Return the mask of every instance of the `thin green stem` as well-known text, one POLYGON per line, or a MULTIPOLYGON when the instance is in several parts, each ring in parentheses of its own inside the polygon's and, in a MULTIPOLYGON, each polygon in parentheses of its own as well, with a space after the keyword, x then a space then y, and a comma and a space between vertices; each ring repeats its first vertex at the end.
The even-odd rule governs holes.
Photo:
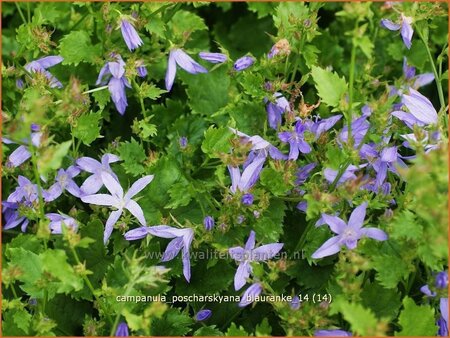
MULTIPOLYGON (((32 157, 32 162, 33 170, 36 182, 38 189, 39 212, 40 221, 38 226, 41 226, 41 223, 45 221, 44 202, 42 192, 42 188, 40 180, 40 177, 37 164, 36 148, 30 140, 31 149, 32 157)), ((44 240, 44 246, 46 250, 47 248, 47 239, 44 240)))
POLYGON ((341 178, 345 171, 351 163, 351 161, 352 160, 348 159, 344 163, 339 170, 337 175, 332 184, 330 187, 330 191, 333 191, 335 188, 340 178, 341 178))
POLYGON ((89 12, 85 13, 68 31, 72 31, 76 29, 75 28, 79 27, 78 26, 87 16, 87 15, 91 14, 89 12))
MULTIPOLYGON (((116 316, 110 333, 110 336, 115 336, 115 333, 117 329, 121 315, 122 310, 125 303, 121 302, 121 307, 116 316)), ((125 291, 124 295, 125 297, 128 296, 134 286, 134 282, 132 283, 130 283, 125 291)))
POLYGON ((83 92, 82 94, 87 94, 103 90, 108 88, 108 85, 107 85, 105 86, 104 86, 96 88, 83 92))
POLYGON ((10 288, 13 294, 15 299, 18 299, 19 298, 17 294, 16 290, 14 286, 14 284, 10 284, 10 288))
POLYGON ((140 103, 142 115, 144 116, 146 115, 146 111, 143 98, 141 94, 140 95, 139 87, 135 80, 133 79, 132 83, 135 90, 136 96, 137 96, 140 103))
POLYGON ((348 141, 351 145, 352 136, 351 129, 351 125, 353 117, 353 103, 354 81, 355 71, 356 49, 356 45, 354 39, 352 39, 352 43, 351 58, 350 62, 349 83, 349 99, 348 106, 347 119, 348 137, 348 141))
POLYGON ((300 238, 293 252, 296 252, 303 246, 306 239, 306 236, 307 234, 311 228, 313 224, 313 223, 311 220, 307 225, 300 238))
POLYGON ((21 17, 24 24, 27 24, 28 23, 18 3, 19 2, 14 2, 17 9, 21 17))
MULTIPOLYGON (((103 90, 108 88, 108 85, 104 86, 96 88, 86 91, 82 93, 83 95, 99 91, 103 90)), ((57 100, 59 101, 55 101, 54 104, 57 105, 62 103, 62 100, 57 100)))
POLYGON ((28 22, 31 22, 31 15, 30 6, 30 2, 27 2, 27 14, 28 22))
POLYGON ((446 105, 445 102, 442 85, 440 77, 438 73, 435 65, 433 56, 432 55, 428 45, 420 29, 417 29, 418 33, 425 47, 432 69, 434 75, 437 88, 438 92, 439 99, 441 107, 440 110, 444 110, 446 105))
MULTIPOLYGON (((100 307, 102 306, 101 300, 96 296, 94 287, 86 275, 82 274, 84 275, 82 277, 92 294, 95 299, 100 307)), ((75 248, 69 245, 72 253, 74 257, 77 264, 80 265, 82 264, 77 253, 75 248)), ((113 324, 112 319, 109 315, 108 313, 104 312, 107 318, 111 324, 113 324)))

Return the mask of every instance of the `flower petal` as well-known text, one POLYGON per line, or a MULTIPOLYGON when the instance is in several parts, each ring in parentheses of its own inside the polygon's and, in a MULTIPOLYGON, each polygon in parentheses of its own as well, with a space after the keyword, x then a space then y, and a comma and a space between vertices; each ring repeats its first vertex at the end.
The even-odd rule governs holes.
POLYGON ((398 30, 402 27, 398 24, 395 24, 395 23, 388 19, 382 19, 380 23, 382 27, 389 29, 387 30, 396 31, 398 30))
POLYGON ((270 259, 276 255, 278 254, 278 253, 282 248, 284 244, 282 243, 273 243, 271 244, 263 245, 257 248, 252 250, 251 255, 251 260, 254 261, 265 261, 270 259))
POLYGON ((143 226, 145 227, 140 227, 129 231, 124 234, 125 239, 130 241, 131 240, 136 240, 144 238, 149 235, 149 230, 148 232, 149 227, 143 226))
POLYGON ((122 209, 117 210, 112 212, 111 213, 106 223, 104 233, 104 244, 106 245, 107 242, 113 230, 113 228, 116 223, 120 217, 122 213, 122 209))
POLYGON ((110 206, 118 206, 118 202, 117 198, 107 194, 97 194, 93 195, 90 195, 82 196, 81 199, 84 203, 95 204, 93 205, 110 206))
POLYGON ((143 211, 139 204, 133 200, 130 200, 126 203, 125 208, 128 210, 137 218, 141 225, 146 226, 146 223, 143 211))
POLYGON ((236 272, 234 280, 234 286, 235 290, 239 290, 240 289, 246 284, 246 280, 249 276, 251 271, 251 267, 247 261, 240 263, 236 272))
POLYGON ((340 246, 339 242, 340 240, 340 236, 336 236, 329 239, 320 247, 313 253, 311 257, 314 259, 322 258, 328 256, 330 256, 340 251, 340 246))
POLYGON ((354 229, 359 229, 362 227, 366 213, 366 209, 368 204, 369 203, 365 202, 361 204, 361 205, 354 209, 350 217, 348 222, 348 226, 354 229))
POLYGON ((234 248, 229 248, 228 251, 229 255, 235 260, 239 262, 243 260, 245 255, 245 251, 244 248, 240 247, 232 247, 234 248))
POLYGON ((154 176, 155 175, 148 175, 139 179, 135 182, 133 184, 125 195, 124 199, 127 200, 131 198, 137 194, 141 191, 153 180, 154 176))
POLYGON ((95 173, 96 171, 101 170, 101 163, 98 161, 92 158, 88 157, 82 157, 76 160, 76 165, 83 170, 91 173, 95 173))
POLYGON ((123 199, 124 193, 122 188, 119 182, 110 174, 104 171, 101 173, 101 177, 104 184, 113 197, 114 196, 118 199, 123 199))
POLYGON ((383 230, 375 228, 362 228, 360 231, 360 233, 364 236, 380 241, 383 241, 388 239, 388 236, 383 230))
POLYGON ((326 215, 328 214, 322 214, 322 219, 324 223, 325 224, 329 225, 330 229, 335 233, 337 234, 341 234, 343 232, 347 225, 342 219, 336 216, 326 215))
POLYGON ((418 120, 426 124, 436 124, 438 119, 437 113, 430 100, 414 89, 410 88, 410 95, 403 95, 402 101, 414 117, 418 120))
POLYGON ((255 246, 255 232, 252 230, 250 233, 250 234, 245 245, 244 249, 248 251, 248 250, 252 250, 255 246))
POLYGON ((165 79, 166 90, 169 91, 171 90, 173 85, 176 73, 176 62, 174 54, 175 50, 172 50, 169 54, 167 68, 166 72, 165 79))

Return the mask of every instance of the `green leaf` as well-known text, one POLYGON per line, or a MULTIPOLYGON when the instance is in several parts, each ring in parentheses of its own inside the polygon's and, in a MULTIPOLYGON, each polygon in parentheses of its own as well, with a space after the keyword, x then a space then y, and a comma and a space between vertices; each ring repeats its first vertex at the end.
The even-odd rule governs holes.
POLYGON ((230 78, 227 74, 227 69, 225 65, 223 65, 218 68, 206 74, 199 73, 194 76, 183 71, 180 72, 180 76, 184 83, 188 85, 187 93, 189 98, 189 106, 195 113, 207 115, 211 115, 223 107, 228 103, 228 91, 230 84, 230 78))
POLYGON ((318 94, 321 99, 321 101, 329 106, 334 107, 339 106, 341 100, 347 90, 347 85, 345 79, 338 76, 337 73, 316 66, 312 66, 312 74, 318 94))
POLYGON ((390 226, 390 237, 397 239, 403 238, 411 240, 419 240, 422 236, 422 227, 421 225, 412 212, 408 210, 404 210, 401 214, 397 215, 396 217, 390 226))
POLYGON ((142 163, 147 159, 143 146, 139 143, 132 137, 130 142, 122 142, 118 148, 119 154, 121 159, 123 160, 122 165, 125 168, 126 172, 136 176, 144 173, 145 169, 142 163))
POLYGON ((207 29, 203 19, 197 15, 189 11, 183 10, 178 10, 172 18, 169 24, 172 28, 174 35, 178 36, 182 36, 199 30, 203 30, 207 29))
POLYGON ((164 208, 167 204, 169 200, 169 191, 172 186, 180 180, 181 176, 181 172, 175 159, 171 157, 165 157, 158 161, 157 165, 153 169, 154 178, 150 185, 147 187, 147 191, 142 199, 141 198, 142 204, 140 205, 147 206, 143 209, 146 216, 152 218, 154 211, 149 207, 164 208))
POLYGON ((94 113, 90 112, 92 113, 82 115, 77 119, 72 132, 73 136, 81 140, 85 145, 89 145, 95 140, 100 137, 100 127, 98 122, 101 120, 101 113, 94 113))
POLYGON ((410 271, 409 266, 410 263, 406 262, 402 258, 395 255, 386 255, 385 254, 378 256, 374 257, 373 261, 374 267, 377 272, 376 278, 380 283, 380 284, 386 288, 395 288, 399 282, 403 279, 407 278, 410 271))
POLYGON ((215 325, 211 325, 213 326, 205 326, 195 331, 193 336, 204 336, 202 337, 211 336, 223 336, 223 333, 218 329, 217 329, 215 325))
POLYGON ((364 336, 374 336, 378 322, 375 316, 372 311, 364 307, 360 304, 355 303, 351 303, 346 300, 342 298, 336 298, 331 306, 332 308, 331 314, 338 312, 342 314, 345 320, 350 323, 351 327, 351 333, 364 336))
POLYGON ((256 336, 271 336, 272 330, 272 329, 268 321, 267 317, 263 319, 261 323, 256 326, 255 333, 256 336))
POLYGON ((150 121, 152 117, 147 117, 139 121, 135 119, 133 122, 132 131, 136 134, 143 140, 147 140, 148 138, 153 137, 157 135, 157 127, 154 123, 150 123, 150 121))
POLYGON ((169 192, 170 198, 170 203, 165 207, 170 209, 174 209, 181 206, 186 206, 189 204, 193 197, 191 190, 191 187, 184 182, 178 182, 172 186, 168 192, 169 192))
POLYGON ((61 250, 53 250, 49 249, 41 254, 40 253, 40 257, 42 261, 42 269, 51 275, 55 278, 60 282, 57 289, 57 293, 68 293, 72 291, 77 291, 83 289, 83 280, 80 276, 75 273, 74 269, 67 261, 67 257, 65 251, 61 250))
POLYGON ((92 93, 92 94, 99 107, 100 111, 103 111, 105 107, 108 103, 110 100, 110 92, 107 90, 102 90, 92 93))
POLYGON ((85 62, 92 63, 97 55, 101 54, 101 50, 99 46, 94 47, 91 42, 91 39, 86 31, 72 31, 61 39, 60 46, 59 45, 60 54, 64 59, 62 64, 66 65, 70 65, 72 64, 76 66, 81 62, 85 62))
POLYGON ((228 336, 234 337, 245 336, 249 336, 249 335, 242 326, 237 327, 235 323, 233 322, 232 322, 225 335, 228 336))
POLYGON ((276 3, 268 2, 247 2, 248 9, 253 12, 257 13, 257 15, 258 19, 259 19, 272 14, 274 12, 276 5, 276 3))
POLYGON ((438 328, 436 326, 435 321, 434 310, 430 306, 424 305, 420 306, 415 304, 414 300, 406 296, 403 300, 403 305, 404 307, 399 317, 399 323, 402 328, 400 332, 395 332, 395 336, 435 336, 438 328))
POLYGON ((394 289, 388 289, 384 288, 377 283, 376 282, 372 283, 367 282, 365 285, 363 290, 361 294, 362 302, 364 306, 372 310, 378 318, 395 318, 401 305, 400 298, 400 294, 394 289))
POLYGON ((68 141, 46 148, 43 153, 41 153, 38 159, 38 166, 40 174, 46 176, 50 171, 54 171, 61 168, 62 163, 63 159, 68 153, 72 143, 72 141, 68 141))
POLYGON ((368 59, 370 59, 371 58, 373 53, 374 45, 372 41, 367 35, 363 35, 362 37, 355 38, 355 42, 356 46, 360 47, 363 52, 368 59))
POLYGON ((39 298, 43 296, 43 289, 37 286, 36 282, 42 277, 42 263, 40 257, 34 253, 26 250, 22 248, 10 248, 9 251, 10 260, 10 264, 14 265, 18 267, 22 273, 18 276, 18 280, 25 283, 19 287, 27 293, 32 297, 39 298))
POLYGON ((163 20, 158 16, 153 16, 144 27, 149 33, 153 35, 153 34, 161 38, 165 38, 166 26, 163 20))
POLYGON ((208 155, 213 158, 218 158, 221 153, 229 153, 231 149, 231 145, 230 141, 232 134, 229 128, 223 127, 215 128, 214 126, 210 126, 205 132, 204 136, 204 140, 201 146, 202 151, 208 155))
POLYGON ((161 97, 161 94, 165 93, 168 91, 159 88, 155 85, 151 83, 150 84, 145 82, 139 87, 140 96, 144 98, 148 98, 152 100, 156 100, 156 99, 161 97))
POLYGON ((309 44, 302 49, 301 53, 303 57, 305 60, 306 65, 310 68, 314 65, 317 64, 318 56, 317 54, 321 52, 320 51, 315 45, 309 44))
POLYGON ((261 184, 265 187, 272 193, 276 196, 286 195, 286 193, 291 187, 284 181, 282 173, 277 171, 273 168, 267 167, 262 170, 260 177, 261 184))
POLYGON ((151 332, 151 336, 181 336, 186 335, 190 331, 190 327, 193 323, 193 319, 185 313, 181 313, 179 309, 169 309, 164 315, 161 319, 157 319, 152 323, 151 332))
POLYGON ((31 322, 32 316, 30 313, 23 309, 22 310, 18 310, 14 311, 14 316, 13 318, 14 322, 18 328, 24 331, 24 332, 28 334, 29 332, 29 327, 31 322))

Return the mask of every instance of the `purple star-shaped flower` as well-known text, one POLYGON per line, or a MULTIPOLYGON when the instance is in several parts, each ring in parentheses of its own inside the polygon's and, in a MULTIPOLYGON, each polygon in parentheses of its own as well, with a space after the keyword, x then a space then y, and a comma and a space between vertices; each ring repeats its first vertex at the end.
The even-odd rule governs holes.
POLYGON ((75 166, 70 166, 67 170, 59 169, 56 177, 56 181, 44 194, 44 198, 47 203, 56 199, 66 190, 71 194, 76 197, 80 197, 82 193, 80 189, 73 179, 75 177, 80 173, 80 169, 75 166))
POLYGON ((361 147, 360 152, 360 158, 367 160, 370 165, 377 173, 375 182, 374 189, 377 190, 382 186, 387 176, 387 172, 388 170, 396 174, 398 174, 396 167, 397 165, 405 168, 407 165, 403 161, 400 155, 398 154, 396 146, 388 147, 384 145, 380 151, 376 149, 380 147, 373 143, 371 144, 365 144, 361 147))
POLYGON ((56 234, 62 234, 62 224, 67 227, 72 228, 73 231, 77 231, 78 227, 78 222, 73 218, 69 216, 63 214, 53 213, 49 213, 45 215, 50 221, 49 226, 51 233, 56 234))
POLYGON ((143 42, 136 30, 134 26, 130 21, 123 17, 122 17, 120 21, 120 26, 122 35, 125 42, 129 50, 132 51, 137 48, 143 44, 143 42))
POLYGON ((363 228, 363 224, 366 213, 367 201, 356 208, 354 210, 351 215, 347 224, 340 218, 336 216, 331 216, 326 214, 322 214, 324 222, 329 225, 330 229, 338 235, 328 240, 318 249, 312 254, 312 259, 317 259, 332 255, 340 251, 341 247, 345 245, 350 250, 354 249, 357 245, 357 241, 363 237, 368 237, 376 240, 383 241, 388 238, 385 232, 376 228, 363 228))
POLYGON ((17 203, 25 201, 24 202, 32 203, 38 199, 38 188, 37 184, 32 183, 30 180, 23 176, 19 175, 18 180, 19 186, 15 190, 15 191, 10 194, 7 199, 7 202, 15 202, 17 203))
POLYGON ((180 229, 171 227, 166 225, 160 225, 148 227, 146 226, 128 231, 124 236, 126 240, 136 240, 141 239, 150 234, 157 237, 166 238, 174 238, 168 245, 161 260, 162 262, 169 261, 176 257, 180 251, 182 251, 183 273, 187 281, 189 282, 191 277, 190 260, 190 248, 194 235, 193 229, 189 228, 180 229))
POLYGON ((106 63, 101 69, 97 80, 96 85, 104 85, 108 82, 108 88, 109 92, 118 112, 122 115, 125 113, 126 108, 128 104, 125 89, 125 87, 132 88, 125 76, 125 63, 119 54, 112 53, 111 55, 114 60, 106 63))
POLYGON ((186 71, 191 74, 206 73, 209 71, 194 60, 185 52, 181 49, 175 48, 170 51, 168 60, 168 64, 165 79, 165 83, 167 91, 170 91, 172 88, 176 74, 177 69, 177 65, 186 71))
POLYGON ((232 185, 229 190, 234 194, 235 194, 237 190, 246 193, 256 182, 262 169, 263 165, 265 161, 265 157, 257 157, 246 167, 241 175, 240 169, 237 167, 227 166, 231 177, 232 185))
POLYGON ((400 30, 400 34, 401 34, 403 41, 406 47, 409 49, 411 48, 411 42, 414 31, 411 25, 412 23, 412 19, 411 17, 407 17, 402 14, 401 15, 401 20, 400 24, 397 24, 388 19, 382 19, 381 22, 381 26, 387 29, 392 31, 396 31, 400 30))
POLYGON ((20 216, 18 209, 19 209, 19 204, 15 202, 11 202, 3 201, 2 204, 2 212, 4 216, 5 222, 3 225, 3 230, 6 230, 14 228, 21 225, 21 231, 25 233, 29 220, 24 216, 20 216))
POLYGON ((117 176, 113 172, 109 164, 116 162, 121 160, 117 155, 109 154, 104 154, 101 159, 101 162, 89 157, 83 157, 76 160, 76 165, 81 169, 85 171, 93 174, 84 181, 80 188, 82 194, 94 194, 98 192, 103 185, 101 174, 104 172, 111 174, 116 180, 118 180, 117 176))
POLYGON ((308 120, 304 122, 307 126, 307 130, 314 134, 316 140, 325 132, 332 128, 342 117, 342 115, 337 115, 324 119, 315 118, 317 119, 314 123, 312 120, 308 120))
POLYGON ((42 73, 49 80, 49 84, 51 88, 61 88, 63 87, 62 83, 49 72, 48 73, 47 69, 60 63, 64 60, 62 56, 48 56, 31 62, 25 65, 25 69, 30 73, 42 73))
POLYGON ((290 111, 290 105, 288 100, 279 92, 276 92, 273 94, 274 102, 265 99, 266 105, 266 109, 269 126, 273 129, 277 130, 281 124, 282 118, 282 113, 290 111))
POLYGON ((314 163, 309 163, 299 168, 296 175, 297 177, 296 181, 296 185, 300 185, 304 183, 309 176, 311 172, 316 166, 318 164, 314 163))
POLYGON ((258 135, 250 136, 235 129, 229 128, 234 133, 240 137, 242 141, 246 143, 251 142, 252 146, 251 150, 248 156, 246 161, 243 166, 244 169, 257 158, 267 158, 269 156, 275 160, 286 160, 287 156, 280 152, 280 150, 264 139, 258 135))
MULTIPOLYGON (((353 120, 351 124, 351 134, 353 142, 354 148, 358 148, 360 144, 363 140, 368 130, 369 130, 370 124, 367 120, 368 115, 364 115, 360 117, 353 120)), ((339 135, 338 140, 339 143, 348 143, 348 129, 346 124, 339 135)))
POLYGON ((153 179, 154 175, 147 175, 137 180, 130 188, 125 195, 124 192, 119 182, 110 174, 106 172, 101 172, 101 178, 106 187, 111 194, 112 195, 104 194, 98 194, 82 196, 81 199, 84 203, 106 206, 111 206, 117 209, 111 213, 105 225, 104 242, 106 244, 112 232, 114 224, 115 224, 123 213, 123 209, 127 209, 131 214, 137 218, 140 223, 144 226, 146 225, 144 214, 141 207, 134 200, 130 199, 137 194, 147 186, 153 179))
POLYGON ((307 126, 301 121, 297 121, 295 126, 295 130, 288 132, 282 132, 278 134, 279 139, 284 143, 289 143, 290 147, 290 150, 288 158, 290 160, 297 160, 300 152, 306 154, 311 152, 311 148, 309 144, 304 140, 304 133, 307 129, 307 126))
POLYGON ((282 243, 274 243, 261 246, 255 249, 255 232, 251 231, 244 248, 240 247, 234 247, 229 249, 228 251, 231 257, 236 260, 239 264, 234 280, 235 291, 241 289, 245 284, 247 279, 252 272, 251 262, 265 261, 275 256, 282 248, 284 244, 282 243))
MULTIPOLYGON (((30 143, 35 147, 40 147, 41 139, 43 134, 37 129, 37 131, 31 133, 30 138, 23 140, 23 144, 14 150, 10 155, 6 164, 6 166, 11 167, 18 167, 30 158, 31 158, 31 153, 29 149, 30 143)), ((2 138, 3 143, 8 144, 18 144, 6 138, 2 138)), ((35 126, 32 129, 39 128, 35 126)))
MULTIPOLYGON (((345 170, 339 179, 337 183, 338 185, 343 183, 349 180, 353 180, 357 178, 355 172, 367 166, 367 164, 362 164, 357 166, 353 165, 349 165, 345 170)), ((338 170, 334 170, 330 168, 325 168, 324 171, 324 176, 326 180, 330 183, 333 183, 337 177, 338 173, 338 170)))
POLYGON ((432 73, 427 73, 416 75, 416 71, 415 67, 411 66, 408 65, 406 56, 405 58, 404 56, 403 65, 403 73, 405 80, 409 83, 412 88, 417 90, 417 89, 430 83, 435 80, 434 79, 434 74, 432 73))

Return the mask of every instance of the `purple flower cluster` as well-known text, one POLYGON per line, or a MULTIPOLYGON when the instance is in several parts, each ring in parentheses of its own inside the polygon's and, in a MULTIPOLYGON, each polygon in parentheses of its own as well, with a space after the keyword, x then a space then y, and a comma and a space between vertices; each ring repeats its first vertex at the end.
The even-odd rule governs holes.
POLYGON ((254 262, 265 261, 275 256, 282 248, 284 244, 282 243, 275 243, 263 245, 255 249, 255 239, 256 235, 254 231, 251 231, 244 248, 240 247, 234 247, 229 249, 228 251, 231 257, 237 261, 239 265, 235 275, 234 282, 235 291, 241 289, 246 283, 246 281, 252 272, 252 268, 251 263, 254 262))
MULTIPOLYGON (((118 156, 111 154, 103 154, 101 162, 89 157, 84 157, 77 159, 75 164, 66 169, 59 169, 54 182, 48 189, 40 191, 46 203, 54 201, 60 197, 65 191, 87 203, 96 205, 109 206, 114 208, 106 222, 104 236, 104 243, 106 244, 116 223, 126 208, 139 222, 142 226, 146 226, 144 214, 138 203, 132 199, 137 194, 145 188, 153 180, 153 175, 144 176, 136 181, 130 188, 127 193, 124 193, 117 176, 111 169, 110 164, 121 160, 118 156), (82 171, 93 174, 79 187, 74 180, 82 171), (96 194, 104 185, 111 194, 96 194)), ((3 212, 6 222, 3 229, 7 230, 19 226, 25 233, 29 220, 20 213, 21 208, 32 208, 39 198, 39 186, 23 176, 18 175, 18 185, 3 203, 3 212)), ((49 227, 53 234, 62 234, 62 223, 76 231, 78 227, 77 221, 71 217, 63 214, 50 213, 46 214, 50 222, 49 227)))
POLYGON ((325 214, 321 214, 325 224, 329 225, 330 229, 337 235, 328 240, 312 254, 312 258, 317 259, 332 255, 340 251, 343 246, 345 246, 350 250, 355 249, 357 245, 358 240, 365 236, 376 240, 383 241, 388 238, 385 232, 376 228, 364 228, 363 225, 366 212, 367 203, 363 203, 355 209, 350 216, 348 223, 346 223, 340 218, 336 216, 332 216, 325 214))
POLYGON ((157 226, 145 226, 128 231, 124 236, 126 240, 136 240, 144 238, 149 235, 157 237, 173 239, 169 243, 165 251, 161 260, 163 262, 169 261, 175 258, 181 250, 182 254, 183 272, 185 279, 189 282, 191 277, 190 258, 190 246, 194 237, 194 231, 190 228, 179 229, 165 225, 159 225, 157 226))

